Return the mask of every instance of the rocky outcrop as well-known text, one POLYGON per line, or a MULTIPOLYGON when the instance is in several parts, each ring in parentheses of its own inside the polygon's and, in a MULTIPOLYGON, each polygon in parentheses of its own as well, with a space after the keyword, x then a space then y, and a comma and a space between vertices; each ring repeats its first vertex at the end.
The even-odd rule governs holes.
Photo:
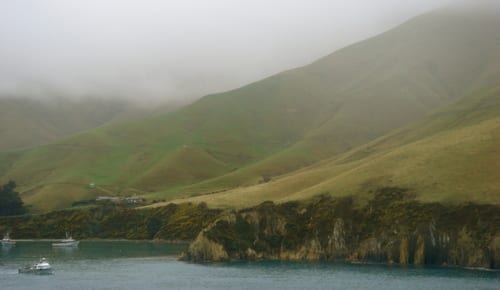
POLYGON ((496 236, 495 236, 490 244, 489 250, 491 251, 490 267, 496 269, 500 269, 500 235, 496 236))
POLYGON ((188 250, 185 258, 196 261, 217 261, 231 259, 333 260, 340 260, 408 264, 424 264, 500 268, 500 210, 498 206, 469 204, 461 205, 445 205, 433 203, 426 204, 418 202, 404 190, 395 188, 385 188, 374 194, 373 199, 364 206, 358 206, 353 198, 336 199, 326 196, 321 197, 306 203, 292 202, 279 205, 267 202, 253 208, 232 213, 220 218, 201 232, 188 250))
POLYGON ((190 260, 195 262, 214 261, 216 262, 221 261, 225 261, 229 259, 228 253, 227 253, 222 245, 215 242, 211 240, 206 237, 204 232, 201 232, 198 236, 195 241, 190 244, 188 250, 185 255, 184 259, 190 260))

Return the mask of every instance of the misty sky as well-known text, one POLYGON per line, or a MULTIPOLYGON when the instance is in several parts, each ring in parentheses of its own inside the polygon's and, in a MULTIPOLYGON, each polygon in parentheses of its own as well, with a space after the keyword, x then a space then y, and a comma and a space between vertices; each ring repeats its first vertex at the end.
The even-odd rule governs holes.
POLYGON ((22 96, 41 97, 53 95, 73 97, 92 96, 160 100, 198 96, 237 87, 283 70, 306 64, 339 48, 386 30, 414 16, 443 5, 451 0, 217 0, 167 0, 163 1, 141 0, 1 0, 0 5, 0 96, 22 96))

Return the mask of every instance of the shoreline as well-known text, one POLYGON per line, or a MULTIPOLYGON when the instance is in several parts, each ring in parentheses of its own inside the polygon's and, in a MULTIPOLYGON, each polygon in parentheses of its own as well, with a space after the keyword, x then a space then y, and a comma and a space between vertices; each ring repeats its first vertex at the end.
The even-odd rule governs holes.
MULTIPOLYGON (((384 262, 358 261, 351 261, 342 259, 326 261, 327 260, 307 259, 301 259, 297 260, 293 259, 274 259, 270 258, 266 259, 265 258, 257 259, 230 259, 226 261, 201 261, 195 262, 183 259, 183 251, 177 256, 176 260, 182 262, 198 264, 241 263, 277 262, 284 263, 324 263, 333 265, 337 264, 369 266, 380 266, 404 268, 430 268, 453 269, 461 269, 471 271, 487 272, 500 273, 500 269, 496 269, 481 267, 462 266, 450 265, 436 265, 426 264, 422 265, 408 264, 404 264, 384 262)), ((183 244, 189 245, 191 241, 167 240, 142 240, 120 239, 107 239, 94 238, 90 239, 84 239, 79 241, 92 242, 122 242, 145 243, 154 243, 183 244)), ((60 239, 16 239, 15 242, 49 242, 60 241, 60 239)))
MULTIPOLYGON (((135 242, 140 243, 138 242, 147 243, 160 243, 181 244, 188 244, 192 242, 192 241, 170 240, 163 240, 159 239, 151 240, 146 240, 124 239, 107 239, 95 238, 91 238, 89 239, 78 239, 78 241, 83 242, 81 241, 88 242, 135 242)), ((14 242, 57 242, 61 240, 61 239, 53 238, 55 239, 10 239, 14 242)))

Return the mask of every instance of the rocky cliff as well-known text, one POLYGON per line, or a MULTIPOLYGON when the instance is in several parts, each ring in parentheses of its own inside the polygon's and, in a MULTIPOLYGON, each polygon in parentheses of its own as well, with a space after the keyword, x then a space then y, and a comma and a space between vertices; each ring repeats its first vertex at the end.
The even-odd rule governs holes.
POLYGON ((447 205, 435 203, 419 203, 406 190, 397 188, 384 188, 373 194, 373 198, 363 204, 353 198, 343 198, 337 199, 327 196, 323 196, 308 202, 293 202, 277 205, 268 201, 256 207, 224 214, 200 232, 185 254, 184 259, 195 261, 216 261, 246 259, 321 260, 340 260, 408 264, 421 264, 500 268, 500 210, 498 206, 473 204, 447 205))

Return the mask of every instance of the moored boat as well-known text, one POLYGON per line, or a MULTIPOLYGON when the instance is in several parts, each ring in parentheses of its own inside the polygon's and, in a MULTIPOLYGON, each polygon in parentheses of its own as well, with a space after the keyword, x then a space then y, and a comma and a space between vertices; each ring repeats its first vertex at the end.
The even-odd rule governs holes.
POLYGON ((11 246, 16 244, 16 242, 10 239, 9 232, 7 232, 4 234, 1 244, 2 242, 2 246, 11 246))
POLYGON ((72 238, 72 236, 67 233, 66 234, 66 239, 64 239, 59 242, 52 243, 52 246, 55 247, 77 247, 79 243, 79 241, 72 238))
POLYGON ((52 268, 51 266, 46 259, 47 258, 41 258, 39 262, 34 264, 35 265, 29 265, 25 267, 18 270, 19 273, 30 274, 37 274, 41 275, 46 274, 52 274, 52 268))

